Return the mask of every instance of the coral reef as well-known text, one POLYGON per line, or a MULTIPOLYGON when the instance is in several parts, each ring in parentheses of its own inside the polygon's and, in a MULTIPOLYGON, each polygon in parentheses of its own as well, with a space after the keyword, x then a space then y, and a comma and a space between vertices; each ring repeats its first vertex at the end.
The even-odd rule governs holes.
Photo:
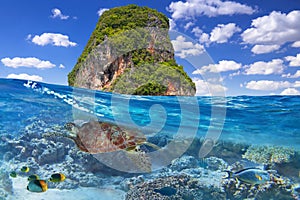
MULTIPOLYGON (((54 173, 62 173, 66 175, 66 181, 58 183, 49 183, 49 189, 64 189, 73 190, 82 187, 96 187, 113 189, 127 193, 126 199, 213 199, 291 199, 299 198, 299 189, 293 189, 296 178, 292 179, 288 175, 298 176, 299 170, 299 154, 289 149, 278 147, 257 147, 221 142, 217 144, 207 158, 201 159, 195 157, 200 141, 195 139, 187 152, 182 156, 173 160, 170 165, 151 173, 139 174, 132 174, 118 171, 103 164, 92 155, 79 150, 71 139, 60 137, 42 137, 43 133, 58 131, 65 131, 61 125, 49 127, 48 123, 38 119, 25 127, 20 137, 13 139, 7 136, 2 138, 0 155, 4 156, 0 171, 0 200, 9 198, 13 191, 12 177, 8 177, 11 171, 16 171, 19 177, 25 178, 31 174, 38 174, 42 179, 47 179, 54 173), (238 171, 248 166, 249 162, 242 160, 242 153, 244 158, 260 164, 276 163, 271 166, 273 178, 265 184, 259 185, 251 185, 240 182, 232 178, 224 180, 224 170, 238 171), (20 172, 22 166, 30 167, 30 173, 20 172)), ((154 136, 151 142, 162 145, 170 140, 169 136, 159 138, 154 136)), ((113 154, 118 158, 119 154, 113 154)))
POLYGON ((209 187, 203 185, 196 179, 188 175, 184 174, 179 174, 181 175, 176 175, 162 178, 158 178, 148 182, 145 182, 136 186, 127 192, 126 200, 137 199, 159 199, 163 200, 172 199, 210 199, 208 198, 217 199, 226 199, 225 194, 219 190, 215 188, 209 187), (165 191, 167 192, 162 192, 162 188, 163 189, 167 187, 170 188, 171 192, 165 191))
POLYGON ((264 164, 284 163, 291 162, 295 154, 295 151, 289 148, 282 147, 276 146, 250 146, 242 157, 257 163, 264 164))

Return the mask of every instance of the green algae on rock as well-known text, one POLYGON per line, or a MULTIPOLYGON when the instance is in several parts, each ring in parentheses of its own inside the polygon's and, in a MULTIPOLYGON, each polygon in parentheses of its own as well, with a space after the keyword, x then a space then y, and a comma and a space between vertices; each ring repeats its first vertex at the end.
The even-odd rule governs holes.
POLYGON ((141 7, 134 5, 113 8, 103 13, 98 22, 84 50, 73 69, 68 75, 68 82, 70 86, 80 87, 126 94, 149 95, 184 95, 193 96, 196 90, 193 82, 183 69, 183 67, 177 64, 174 57, 174 50, 168 34, 169 28, 168 18, 155 10, 145 7, 141 7))

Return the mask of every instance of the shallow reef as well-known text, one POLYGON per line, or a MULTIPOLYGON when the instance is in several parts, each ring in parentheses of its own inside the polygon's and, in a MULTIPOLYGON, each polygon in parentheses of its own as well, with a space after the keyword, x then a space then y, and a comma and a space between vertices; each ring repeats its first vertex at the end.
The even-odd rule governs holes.
MULTIPOLYGON (((142 173, 138 174, 121 172, 106 166, 90 154, 79 151, 72 140, 60 137, 42 137, 43 133, 58 131, 65 131, 61 125, 51 126, 41 120, 37 120, 22 130, 20 137, 14 139, 4 135, 0 141, 0 153, 3 161, 0 168, 0 200, 10 198, 14 191, 12 182, 13 178, 8 176, 11 171, 16 171, 19 177, 26 177, 32 174, 38 174, 41 178, 46 179, 50 177, 52 173, 62 173, 66 175, 66 181, 58 183, 49 183, 49 189, 63 189, 72 190, 84 187, 106 188, 113 189, 126 193, 126 199, 182 199, 186 200, 199 199, 268 199, 299 199, 299 193, 294 185, 300 181, 299 174, 299 152, 284 147, 257 147, 241 144, 235 144, 222 141, 216 144, 214 148, 206 158, 202 159, 198 158, 197 153, 201 144, 201 139, 195 139, 184 155, 175 159, 167 166, 150 173, 142 173), (224 178, 226 169, 233 172, 249 167, 257 166, 260 164, 267 164, 272 173, 274 179, 260 185, 252 185, 244 183, 233 178, 228 179, 224 178), (20 172, 21 166, 27 166, 31 169, 28 173, 20 172)), ((160 138, 156 136, 150 142, 162 146, 172 139, 168 135, 160 138)), ((24 192, 27 186, 24 185, 24 192)))
POLYGON ((270 165, 278 163, 286 163, 290 162, 294 159, 296 152, 292 149, 284 147, 274 146, 250 146, 242 157, 254 162, 262 164, 270 164, 270 165))

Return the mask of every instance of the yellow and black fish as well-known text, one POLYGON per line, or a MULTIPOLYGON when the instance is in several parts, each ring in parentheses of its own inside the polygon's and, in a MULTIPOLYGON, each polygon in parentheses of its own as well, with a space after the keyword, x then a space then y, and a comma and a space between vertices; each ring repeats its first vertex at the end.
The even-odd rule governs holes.
POLYGON ((39 179, 39 176, 35 174, 32 175, 31 174, 28 178, 28 181, 37 180, 39 179))
POLYGON ((29 172, 30 168, 26 166, 23 166, 21 169, 21 171, 26 173, 29 172))
POLYGON ((65 176, 64 174, 60 173, 54 173, 56 174, 52 174, 49 180, 49 181, 54 182, 60 182, 64 181, 66 177, 65 176))
POLYGON ((13 171, 10 173, 10 177, 15 178, 17 177, 17 173, 14 171, 13 171))
POLYGON ((35 192, 40 193, 38 192, 43 192, 47 191, 48 187, 47 182, 44 180, 31 180, 28 184, 27 186, 27 190, 31 192, 35 192))

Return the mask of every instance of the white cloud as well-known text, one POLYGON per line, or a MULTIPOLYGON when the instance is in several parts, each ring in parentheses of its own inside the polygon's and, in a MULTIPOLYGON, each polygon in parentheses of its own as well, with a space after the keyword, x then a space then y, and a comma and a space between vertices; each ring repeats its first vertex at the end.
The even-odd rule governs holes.
POLYGON ((245 74, 248 75, 260 74, 261 75, 280 74, 282 74, 284 69, 283 60, 279 59, 273 59, 273 60, 269 62, 259 61, 247 66, 245 66, 245 74))
POLYGON ((224 95, 228 88, 227 88, 218 82, 213 83, 211 82, 205 81, 201 79, 195 78, 193 78, 193 82, 195 83, 196 87, 196 96, 220 96, 224 95))
POLYGON ((192 22, 188 22, 184 27, 185 32, 187 30, 195 24, 192 22))
POLYGON ((9 74, 7 77, 7 78, 16 79, 32 80, 33 81, 43 81, 43 78, 37 75, 29 75, 24 73, 22 74, 9 74))
POLYGON ((294 42, 291 46, 297 48, 299 48, 300 46, 300 41, 298 41, 294 42))
POLYGON ((293 87, 300 87, 300 81, 295 81, 295 84, 294 82, 293 87))
POLYGON ((246 88, 248 89, 264 91, 272 91, 284 88, 288 88, 293 86, 293 84, 287 81, 276 81, 264 80, 260 80, 258 81, 251 81, 247 83, 246 84, 246 88))
POLYGON ((212 64, 205 66, 204 66, 200 69, 195 70, 192 74, 202 74, 202 75, 208 72, 214 73, 218 73, 223 72, 237 70, 241 68, 242 66, 242 64, 241 63, 237 63, 234 61, 226 60, 222 60, 217 64, 212 64))
POLYGON ((228 23, 230 24, 218 24, 217 27, 214 28, 210 34, 210 41, 213 42, 220 43, 224 43, 228 41, 228 39, 232 37, 234 33, 242 31, 241 30, 241 29, 233 23, 228 23))
POLYGON ((69 16, 65 15, 62 14, 61 10, 57 9, 59 8, 54 8, 53 10, 52 8, 52 13, 51 17, 54 18, 59 18, 63 20, 65 20, 69 18, 69 16))
POLYGON ((175 55, 180 57, 181 58, 185 58, 188 56, 196 56, 202 54, 205 50, 203 45, 197 44, 199 43, 194 44, 191 42, 190 41, 186 41, 186 38, 182 36, 178 36, 176 39, 171 41, 173 45, 175 51, 175 55))
POLYGON ((215 17, 221 15, 247 14, 251 14, 255 12, 255 11, 252 7, 232 1, 210 0, 186 0, 185 2, 181 1, 173 2, 168 6, 167 10, 172 13, 172 18, 176 20, 181 19, 185 19, 194 18, 205 15, 206 16, 211 17, 215 17))
POLYGON ((9 58, 5 58, 1 59, 1 61, 5 66, 14 68, 23 67, 31 67, 40 69, 51 68, 55 67, 56 65, 53 64, 49 61, 43 61, 39 59, 34 57, 31 57, 25 58, 16 57, 12 59, 9 58))
MULTIPOLYGON (((298 9, 287 14, 275 11, 272 12, 268 15, 261 17, 252 20, 252 27, 245 30, 241 35, 244 42, 249 44, 258 45, 276 45, 281 46, 288 42, 295 42, 300 41, 300 22, 299 24, 300 18, 300 12, 298 9)), ((276 46, 273 46, 273 50, 277 50, 276 46)), ((259 47, 255 47, 259 49, 259 47)))
POLYGON ((60 63, 59 68, 64 69, 65 67, 62 63, 61 65, 60 63))
POLYGON ((281 77, 288 78, 300 78, 300 70, 297 70, 295 74, 292 75, 291 73, 281 75, 283 76, 281 77))
POLYGON ((279 94, 281 95, 300 95, 300 93, 297 89, 293 88, 288 88, 286 89, 279 94))
POLYGON ((199 37, 200 44, 201 43, 205 43, 209 44, 210 43, 209 39, 209 35, 208 34, 203 32, 199 27, 194 27, 196 28, 193 28, 191 32, 195 34, 194 35, 197 37, 199 37))
POLYGON ((215 42, 218 43, 223 43, 228 42, 229 38, 231 38, 232 37, 234 33, 242 31, 241 30, 241 29, 233 23, 228 23, 230 24, 219 24, 215 27, 213 29, 210 34, 205 33, 198 27, 193 28, 192 31, 196 37, 199 37, 199 41, 202 43, 206 43, 208 45, 211 43, 215 42))
POLYGON ((196 27, 194 27, 191 32, 194 33, 195 36, 198 37, 202 37, 200 36, 204 33, 203 32, 198 26, 196 27))
POLYGON ((260 54, 269 53, 279 49, 280 47, 280 45, 256 45, 250 50, 255 54, 260 54))
POLYGON ((51 44, 55 46, 64 46, 62 47, 76 46, 77 44, 77 43, 69 41, 69 36, 56 33, 43 33, 43 34, 39 36, 37 35, 34 36, 31 41, 36 44, 41 46, 45 46, 46 45, 51 44))
POLYGON ((174 30, 176 26, 176 24, 174 20, 169 18, 169 30, 174 30))
POLYGON ((300 66, 300 53, 295 56, 288 56, 284 58, 291 63, 288 64, 290 65, 288 66, 296 67, 300 66))
POLYGON ((100 8, 97 12, 98 16, 100 17, 104 12, 110 10, 107 8, 100 8))

